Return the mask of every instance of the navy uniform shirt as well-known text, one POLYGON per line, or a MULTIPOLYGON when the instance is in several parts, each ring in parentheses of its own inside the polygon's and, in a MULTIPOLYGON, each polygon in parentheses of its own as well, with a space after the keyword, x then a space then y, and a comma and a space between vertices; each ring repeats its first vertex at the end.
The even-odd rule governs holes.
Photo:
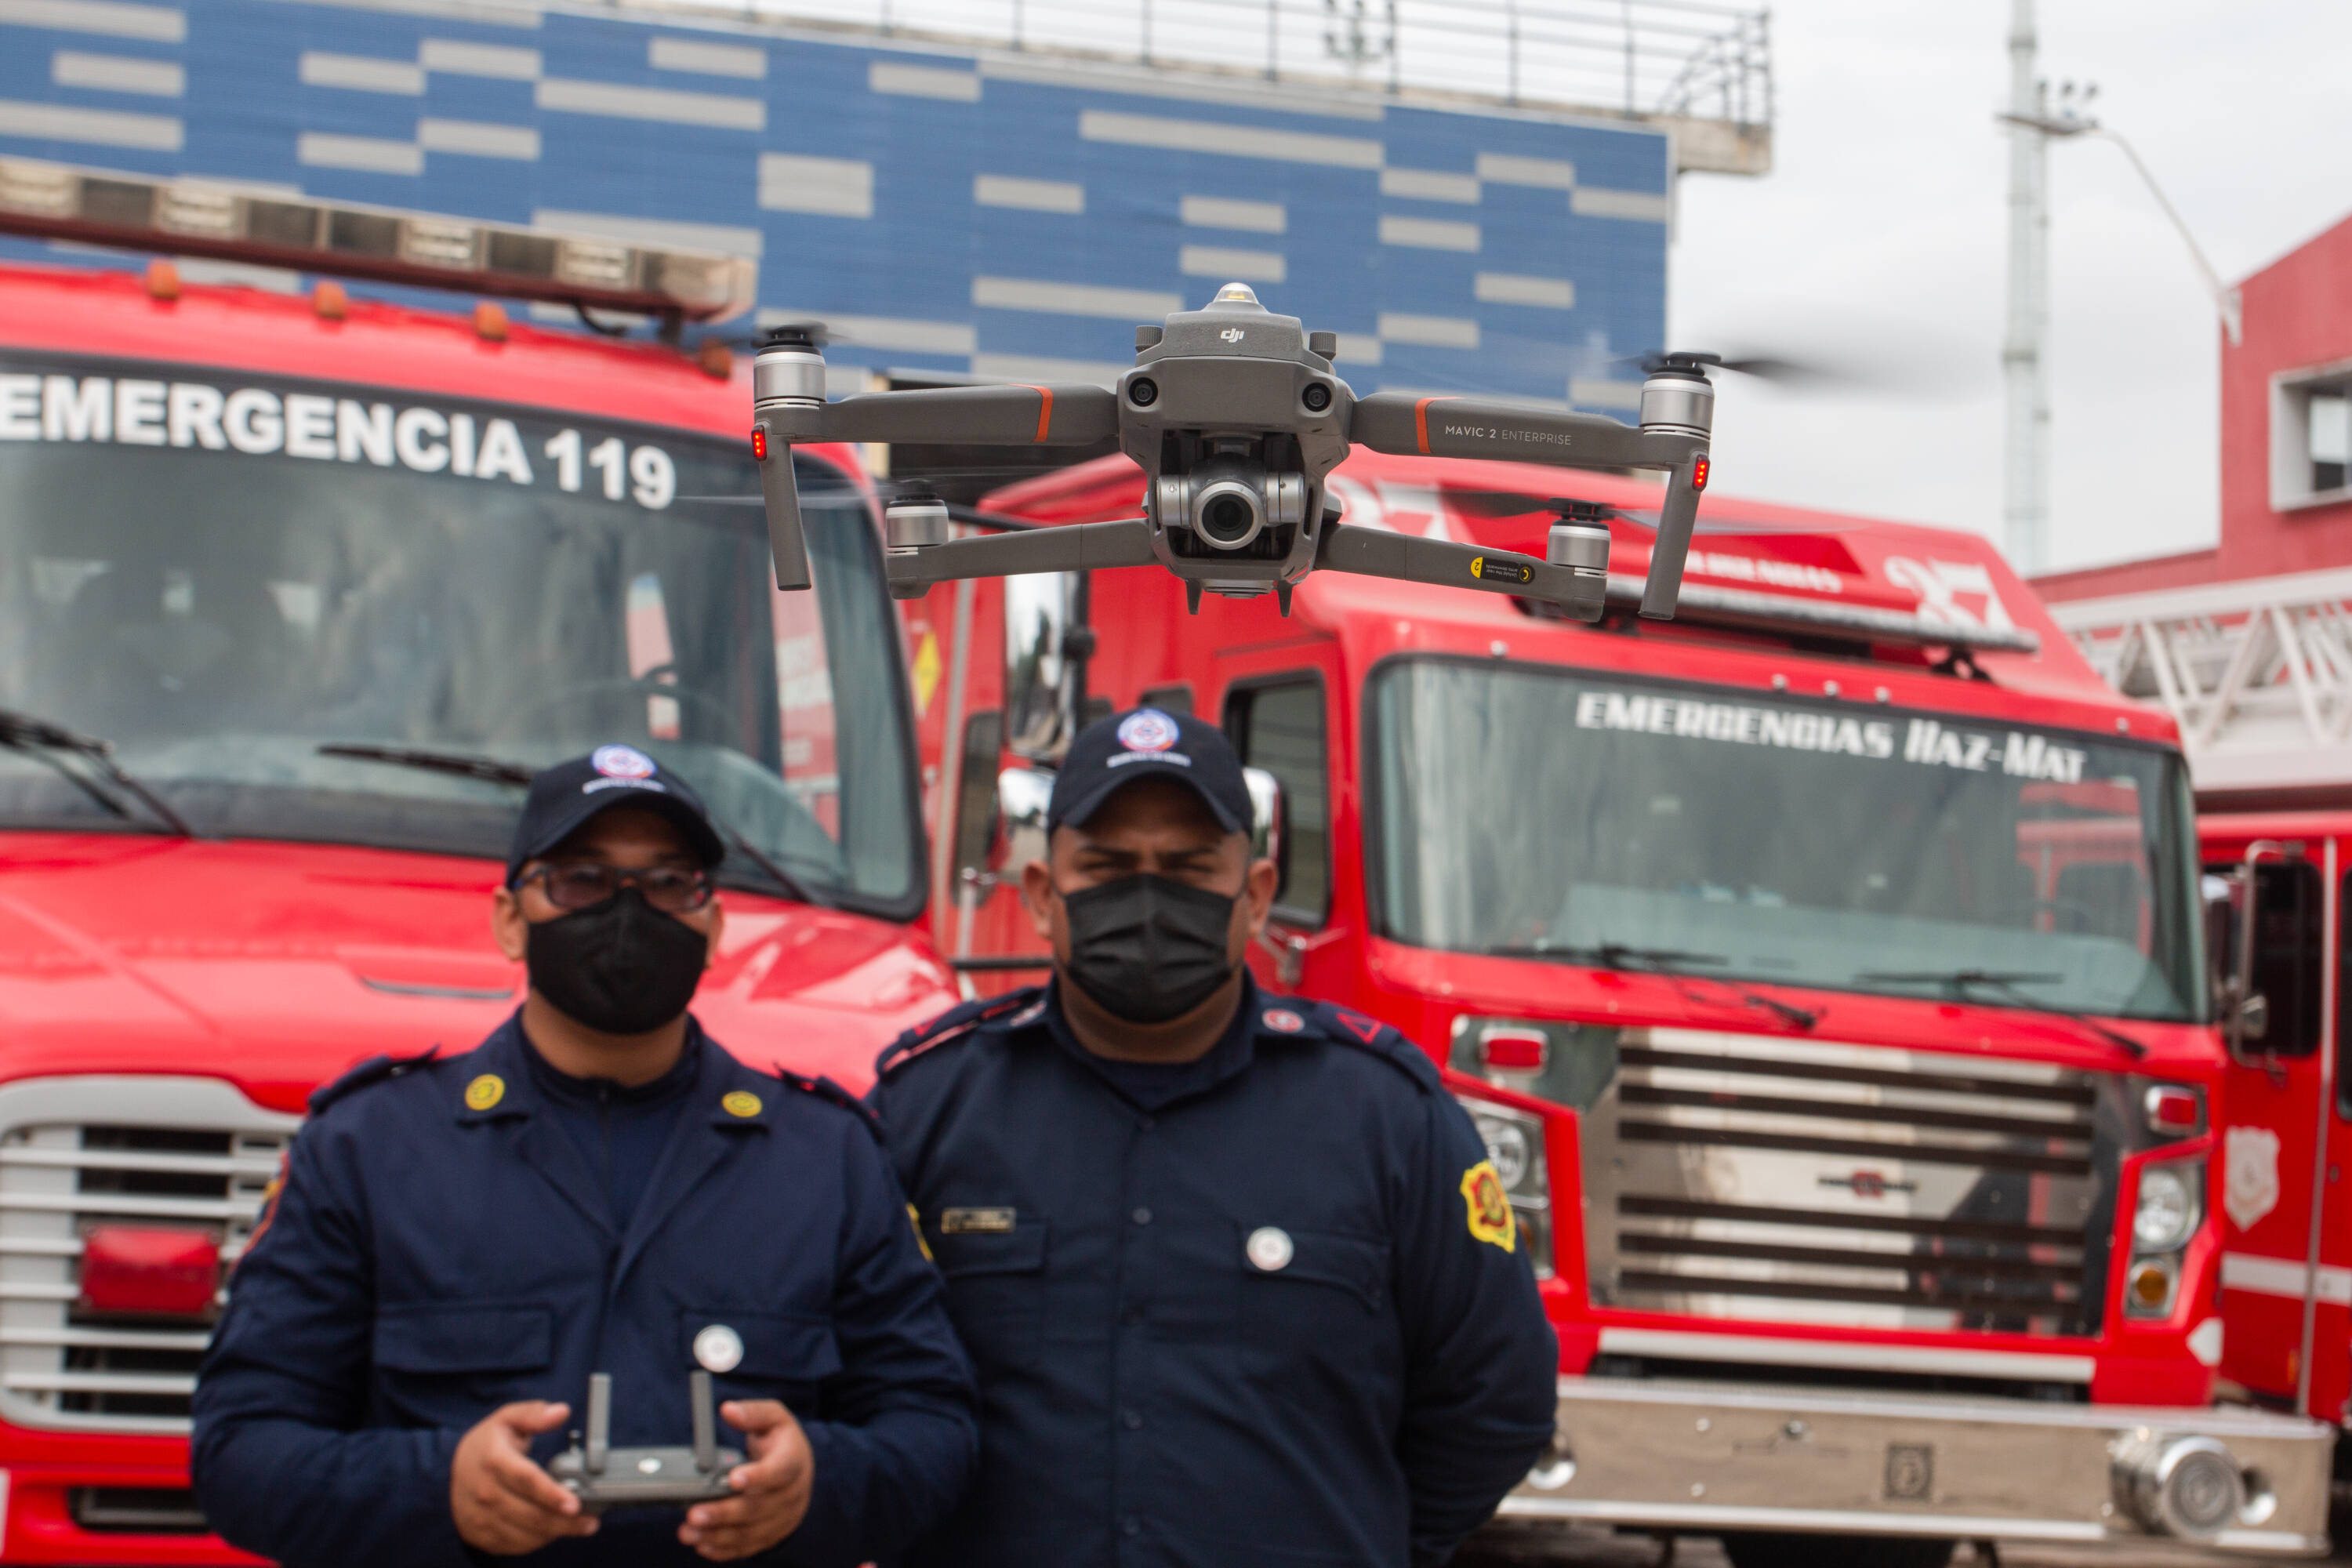
MULTIPOLYGON (((804 1425, 814 1458, 814 1500, 803 1525, 761 1562, 856 1565, 943 1516, 969 1479, 974 1450, 971 1379, 872 1124, 843 1090, 752 1071, 689 1026, 694 1077, 624 1228, 614 1226, 607 1180, 551 1107, 518 1020, 509 1020, 475 1053, 367 1066, 315 1097, 271 1209, 236 1269, 231 1303, 203 1363, 194 1400, 194 1481, 208 1519, 231 1542, 292 1565, 474 1565, 450 1514, 450 1459, 462 1435, 502 1403, 565 1400, 581 1421, 591 1372, 612 1373, 614 1445, 690 1444, 689 1383, 697 1332, 724 1323, 740 1337, 741 1363, 715 1378, 719 1399, 780 1398, 804 1425)), ((530 1560, 564 1564, 700 1563, 676 1537, 679 1509, 614 1511, 595 1537, 560 1541, 530 1560)), ((561 1430, 532 1445, 541 1464, 567 1445, 561 1430)))
POLYGON ((1553 1433, 1558 1347, 1497 1188, 1475 1179, 1486 1150, 1426 1057, 1391 1028, 1332 1006, 1266 998, 1249 984, 1233 1028, 1198 1065, 1144 1069, 1092 1058, 1071 1037, 1049 992, 1033 991, 959 1009, 886 1051, 873 1096, 896 1165, 947 1282, 950 1308, 981 1378, 982 1468, 964 1506, 913 1557, 936 1563, 1097 1568, 1249 1563, 1440 1563, 1537 1460, 1553 1433))

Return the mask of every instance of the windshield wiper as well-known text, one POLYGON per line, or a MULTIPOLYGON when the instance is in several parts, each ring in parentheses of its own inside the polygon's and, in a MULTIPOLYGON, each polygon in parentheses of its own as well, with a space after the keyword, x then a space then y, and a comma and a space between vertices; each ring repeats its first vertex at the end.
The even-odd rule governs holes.
POLYGON ((128 821, 132 815, 121 800, 93 787, 89 780, 62 764, 53 753, 62 752, 80 756, 121 791, 142 803, 158 820, 180 837, 197 837, 193 826, 172 807, 114 762, 112 742, 79 733, 45 720, 0 708, 0 744, 42 759, 102 806, 128 821))
POLYGON ((1770 1013, 1795 1027, 1811 1030, 1819 1021, 1820 1014, 1764 994, 1723 976, 1693 973, 1692 965, 1728 963, 1725 955, 1679 950, 1639 947, 1608 941, 1590 947, 1540 943, 1495 946, 1482 951, 1491 955, 1551 958, 1617 970, 1643 970, 1708 980, 1735 991, 1750 1005, 1770 1013))
POLYGON ((1888 984, 1937 984, 1948 988, 1957 998, 1965 999, 1972 990, 1990 989, 2033 1011, 2075 1022, 2138 1059, 2148 1054, 2147 1045, 2081 1012, 2039 1000, 2021 988, 2030 984, 2058 984, 2065 978, 2061 973, 1961 968, 1948 971, 1908 972, 1863 972, 1853 976, 1855 981, 1888 984))
MULTIPOLYGON (((536 771, 516 763, 461 753, 362 743, 328 742, 315 747, 318 754, 441 773, 528 789, 536 771)), ((816 896, 803 881, 750 842, 742 834, 705 809, 722 837, 795 900, 823 908, 832 907, 828 901, 816 896)))

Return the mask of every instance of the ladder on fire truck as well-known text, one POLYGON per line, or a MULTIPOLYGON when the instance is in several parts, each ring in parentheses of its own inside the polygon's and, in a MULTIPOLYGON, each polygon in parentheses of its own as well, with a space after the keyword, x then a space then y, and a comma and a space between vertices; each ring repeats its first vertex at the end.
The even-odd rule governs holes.
POLYGON ((2335 569, 2048 605, 2049 613, 2105 679, 2125 695, 2160 700, 2178 721, 2200 797, 2315 795, 2324 790, 2352 788, 2352 569, 2335 569))

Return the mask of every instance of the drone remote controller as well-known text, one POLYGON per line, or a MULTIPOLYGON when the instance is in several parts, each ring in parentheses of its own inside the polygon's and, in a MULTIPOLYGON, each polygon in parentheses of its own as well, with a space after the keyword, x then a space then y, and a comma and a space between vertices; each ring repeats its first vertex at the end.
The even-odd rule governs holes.
POLYGON ((573 1433, 573 1446, 549 1462, 550 1475, 582 1500, 585 1511, 594 1515, 616 1508, 703 1501, 734 1495, 728 1476, 745 1458, 740 1451, 717 1445, 712 1381, 709 1372, 697 1369, 690 1376, 693 1446, 612 1448, 609 1444, 612 1379, 607 1373, 591 1374, 584 1443, 573 1433))
POLYGON ((1490 591, 1555 604, 1580 619, 1599 620, 1604 605, 1610 538, 1605 521, 1565 513, 1551 528, 1544 557, 1340 523, 1327 478, 1355 444, 1391 453, 1499 459, 1587 469, 1663 468, 1669 477, 1640 613, 1672 617, 1698 502, 1708 476, 1713 395, 1704 354, 1661 355, 1642 391, 1640 425, 1494 398, 1381 393, 1359 398, 1332 369, 1338 337, 1266 310, 1245 284, 1230 283, 1206 307, 1136 328, 1136 363, 1110 390, 1096 385, 993 385, 874 393, 827 403, 819 331, 812 326, 777 328, 754 358, 754 439, 779 587, 807 588, 811 581, 789 448, 797 442, 898 442, 1022 447, 1085 446, 1114 437, 1146 474, 1145 517, 955 540, 940 502, 909 499, 887 510, 887 570, 893 595, 911 598, 949 579, 1160 563, 1185 582, 1195 605, 1203 590, 1239 598, 1276 592, 1286 612, 1294 585, 1318 568, 1490 591))

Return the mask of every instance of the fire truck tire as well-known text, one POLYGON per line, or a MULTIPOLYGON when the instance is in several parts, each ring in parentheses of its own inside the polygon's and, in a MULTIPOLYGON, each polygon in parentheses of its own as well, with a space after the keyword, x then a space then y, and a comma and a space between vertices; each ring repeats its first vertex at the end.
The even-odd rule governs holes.
POLYGON ((1721 1537, 1722 1547, 1733 1568, 1944 1568, 1955 1552, 1957 1542, 1948 1540, 1772 1533, 1729 1533, 1721 1537))

